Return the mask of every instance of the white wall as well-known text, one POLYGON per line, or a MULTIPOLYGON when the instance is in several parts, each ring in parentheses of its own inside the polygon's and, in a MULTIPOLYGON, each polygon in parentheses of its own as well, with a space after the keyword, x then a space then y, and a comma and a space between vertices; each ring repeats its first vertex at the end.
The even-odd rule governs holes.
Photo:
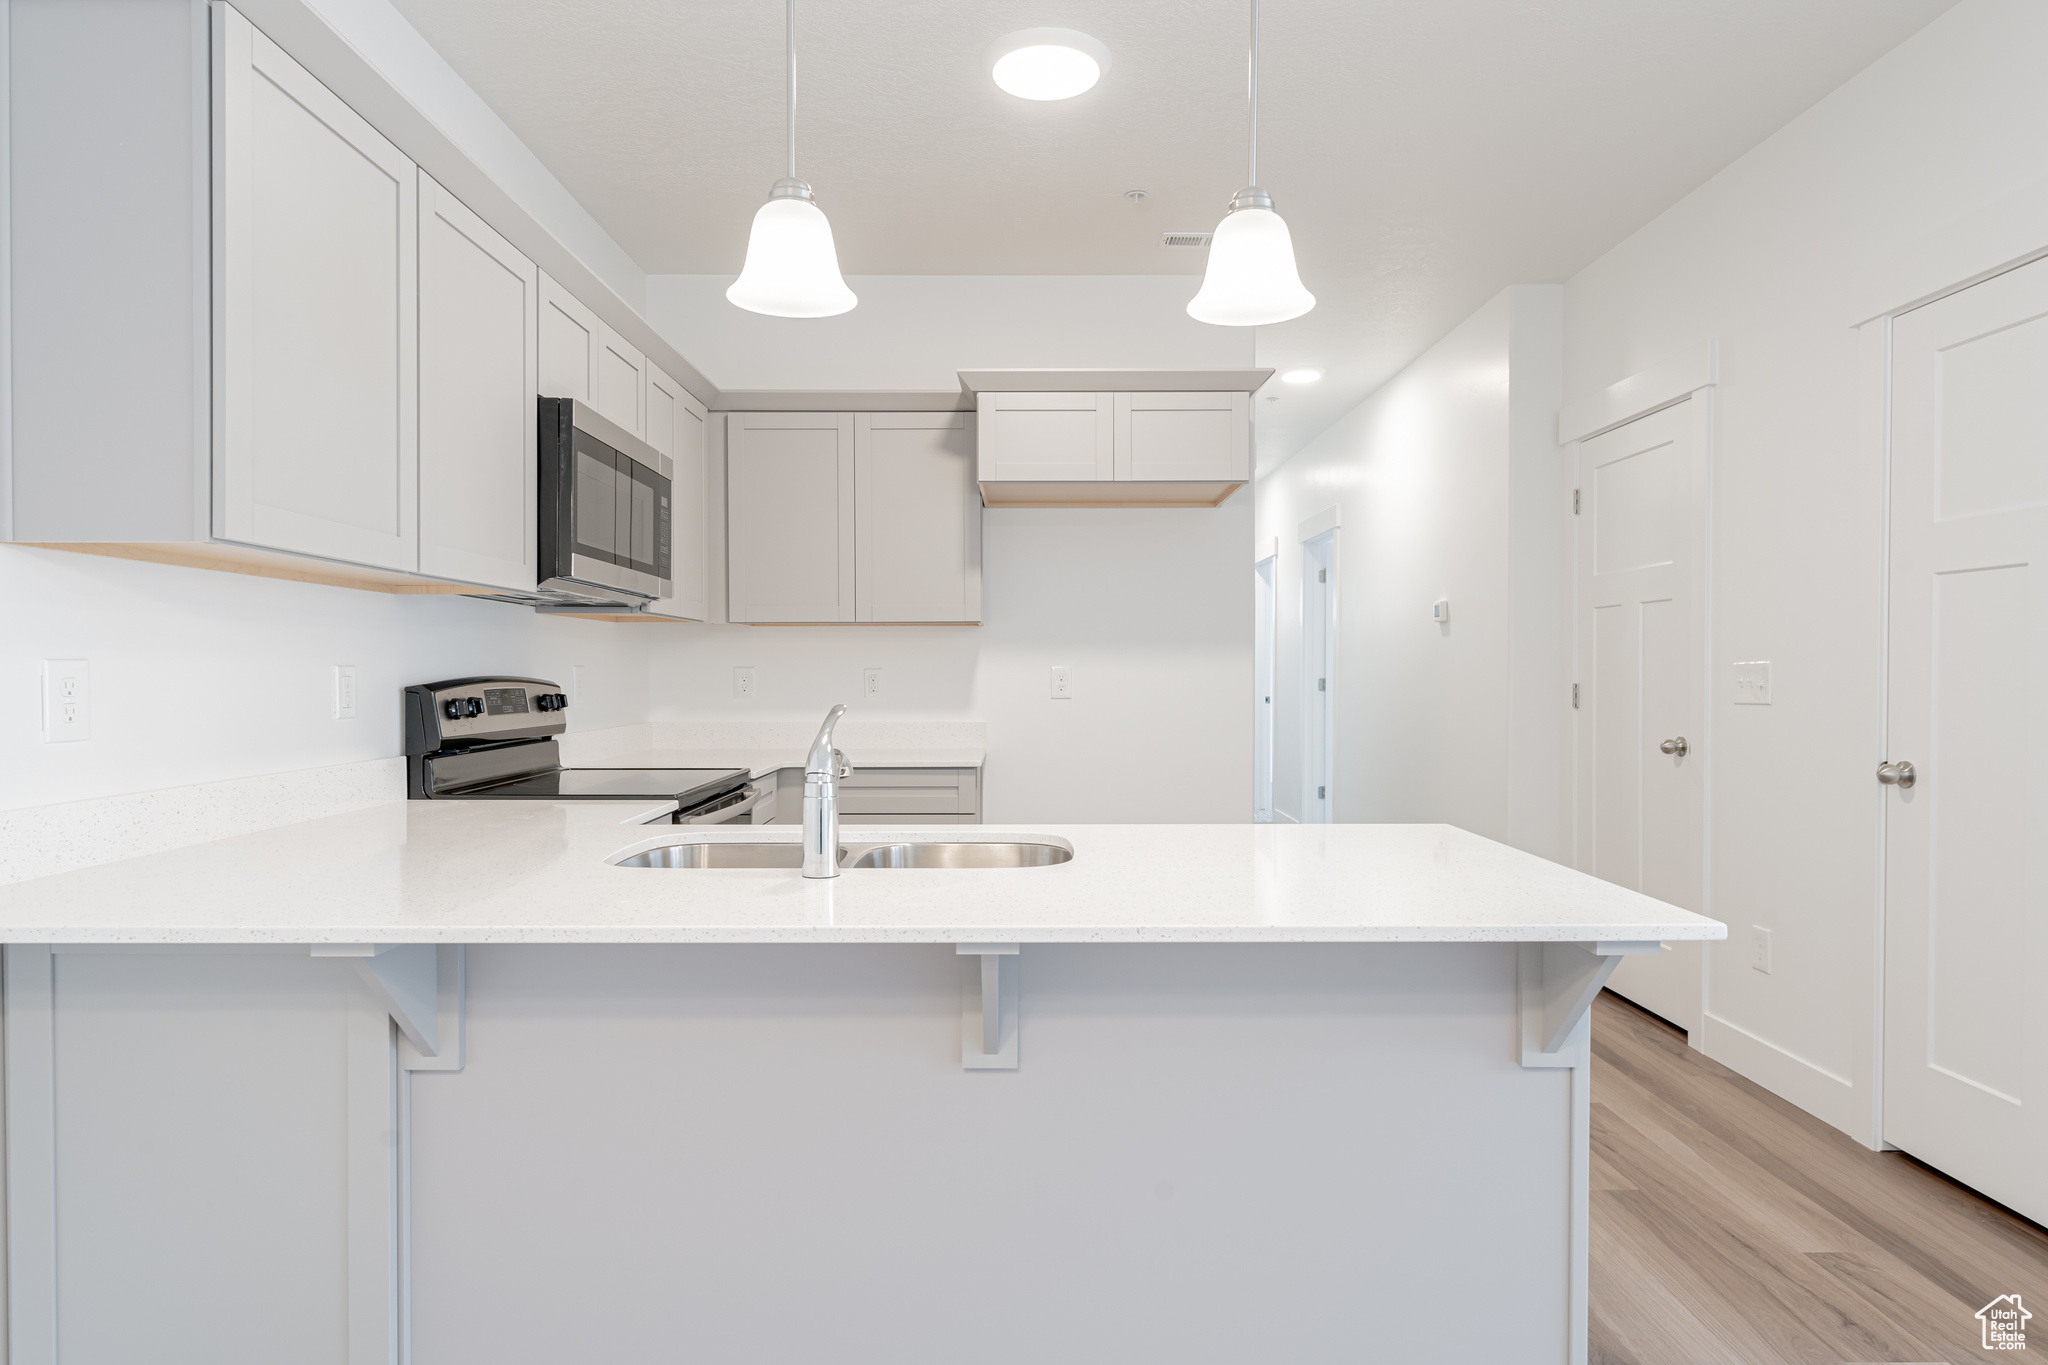
POLYGON ((451 596, 400 596, 0 544, 0 810, 385 757, 403 752, 399 691, 406 684, 496 671, 569 682, 572 665, 587 666, 588 692, 569 712, 573 731, 641 721, 646 712, 646 646, 636 633, 653 629, 538 616, 528 608, 451 596), (93 719, 89 740, 46 744, 39 730, 40 667, 43 658, 86 658, 91 664, 93 719), (359 669, 358 720, 334 719, 332 669, 340 663, 359 669))
POLYGON ((1856 437, 1860 413, 1851 297, 1864 265, 2043 177, 2042 129, 2048 128, 2048 9, 2033 0, 1966 0, 1573 278, 1566 286, 1566 392, 1573 400, 1718 337, 1722 379, 1715 396, 1710 658, 1714 666, 1709 913, 1735 926, 1728 943, 1708 945, 1706 1052, 1859 1137, 1873 1138, 1880 792, 1870 776, 1880 757, 1880 468, 1856 437), (1730 661, 1772 659, 1775 696, 1771 707, 1733 707, 1724 671, 1730 661), (1773 973, 1749 970, 1743 948, 1751 923, 1773 929, 1773 973))
POLYGON ((723 389, 746 391, 782 389, 956 390, 959 370, 979 368, 1247 368, 1255 364, 1252 331, 1197 323, 1184 310, 1199 286, 1200 276, 851 276, 847 281, 861 301, 855 310, 837 317, 796 322, 745 312, 723 298, 732 276, 656 275, 647 283, 648 320, 723 389))
MULTIPOLYGON (((985 820, 1240 821, 1251 818, 1251 732, 1244 703, 1251 686, 1250 495, 1243 494, 1216 510, 1013 510, 985 512, 985 624, 979 627, 684 627, 658 636, 650 686, 654 720, 812 717, 843 700, 862 718, 968 718, 988 723, 985 820), (751 703, 732 700, 731 668, 755 667, 758 693, 751 703), (1057 663, 1074 669, 1075 698, 1053 702, 1048 671, 1057 663), (885 669, 885 695, 874 705, 860 701, 862 671, 885 669)), ((1183 311, 1193 281, 1172 277, 855 277, 861 306, 840 318, 794 323, 743 313, 722 299, 727 277, 652 277, 649 319, 726 389, 957 389, 957 369, 987 366, 1237 368, 1253 363, 1250 332, 1192 324, 1183 311)))
POLYGON ((1281 629, 1275 695, 1275 807, 1279 819, 1303 819, 1302 717, 1307 684, 1300 647, 1302 548, 1299 525, 1329 507, 1340 509, 1336 818, 1345 821, 1445 821, 1550 857, 1565 857, 1568 687, 1564 647, 1566 485, 1554 435, 1560 351, 1558 286, 1532 285, 1505 290, 1258 485, 1257 544, 1279 543, 1281 629), (1432 602, 1448 597, 1452 621, 1441 627, 1431 617, 1432 602))

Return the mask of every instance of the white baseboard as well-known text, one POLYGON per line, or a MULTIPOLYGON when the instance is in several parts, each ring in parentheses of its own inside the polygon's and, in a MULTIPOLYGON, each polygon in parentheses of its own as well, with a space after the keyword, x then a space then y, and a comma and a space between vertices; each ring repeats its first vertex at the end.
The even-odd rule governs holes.
POLYGON ((246 777, 34 807, 0 810, 0 885, 250 833, 406 799, 405 758, 396 757, 246 777))
POLYGON ((1861 1142, 1869 1141, 1869 1101, 1858 1093, 1852 1080, 1822 1067, 1709 1011, 1704 1014, 1702 1050, 1707 1056, 1861 1142))

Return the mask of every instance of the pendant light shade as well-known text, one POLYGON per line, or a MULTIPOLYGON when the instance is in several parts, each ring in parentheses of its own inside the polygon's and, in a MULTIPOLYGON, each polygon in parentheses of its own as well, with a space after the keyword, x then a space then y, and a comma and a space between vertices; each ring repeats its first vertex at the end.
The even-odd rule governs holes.
POLYGON ((740 308, 771 316, 805 318, 833 316, 854 309, 858 300, 840 275, 831 225, 802 180, 779 180, 769 199, 754 216, 743 273, 726 292, 727 299, 740 308))
POLYGON ((1224 326, 1250 326, 1278 323, 1302 316, 1313 308, 1316 300, 1299 279, 1290 232, 1284 220, 1273 211, 1271 196, 1257 185, 1257 139, 1259 0, 1251 0, 1248 186, 1238 193, 1212 237, 1202 288, 1186 308, 1189 315, 1199 321, 1224 326))
POLYGON ((1248 326, 1276 323, 1302 316, 1314 308, 1315 300, 1299 279, 1289 228, 1260 190, 1249 189, 1241 193, 1213 235, 1202 288, 1186 308, 1189 315, 1201 322, 1229 326, 1248 326), (1264 202, 1244 202, 1252 195, 1264 202))
POLYGON ((859 302, 840 274, 831 227, 807 183, 796 177, 795 111, 796 107, 795 0, 787 0, 786 58, 788 175, 774 184, 768 202, 758 210, 752 224, 746 258, 741 275, 725 293, 729 301, 740 308, 770 316, 805 318, 833 316, 851 310, 859 302))

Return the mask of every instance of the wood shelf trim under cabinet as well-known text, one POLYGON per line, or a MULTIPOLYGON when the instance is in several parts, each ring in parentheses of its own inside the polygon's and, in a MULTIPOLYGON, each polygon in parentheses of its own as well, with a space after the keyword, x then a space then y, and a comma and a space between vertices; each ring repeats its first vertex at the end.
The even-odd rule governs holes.
POLYGON ((1087 482, 1039 482, 985 481, 980 484, 984 505, 989 508, 1217 508, 1248 481, 1138 482, 1099 481, 1087 482))
POLYGON ((279 551, 219 542, 14 542, 28 547, 86 554, 400 595, 459 595, 498 592, 503 589, 426 578, 397 571, 310 558, 279 551))

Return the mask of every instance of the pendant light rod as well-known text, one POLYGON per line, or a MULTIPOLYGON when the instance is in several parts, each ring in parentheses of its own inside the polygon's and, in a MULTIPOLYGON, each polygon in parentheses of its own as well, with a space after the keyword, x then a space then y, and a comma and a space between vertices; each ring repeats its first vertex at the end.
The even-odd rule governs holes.
POLYGON ((786 15, 786 80, 787 102, 787 177, 796 179, 796 81, 795 0, 787 0, 786 15))
POLYGON ((1249 129, 1248 186, 1258 186, 1257 159, 1258 86, 1259 74, 1259 27, 1260 9, 1259 0, 1251 0, 1250 62, 1248 99, 1249 107, 1249 129))

